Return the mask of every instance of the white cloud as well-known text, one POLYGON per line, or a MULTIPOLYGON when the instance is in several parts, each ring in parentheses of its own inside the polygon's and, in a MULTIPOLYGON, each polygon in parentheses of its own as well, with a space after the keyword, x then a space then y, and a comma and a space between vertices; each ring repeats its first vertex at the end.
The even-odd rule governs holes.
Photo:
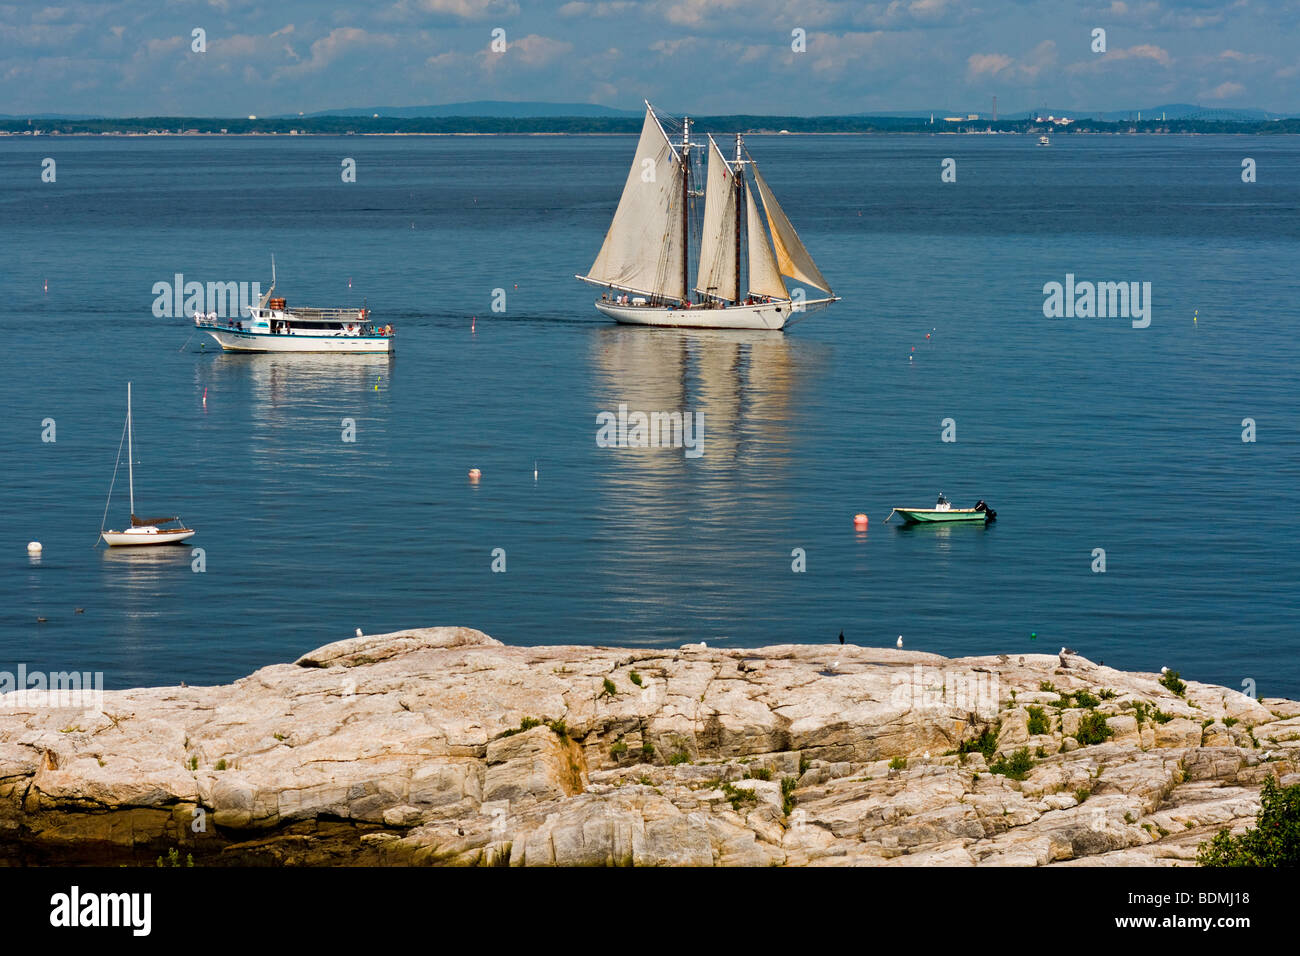
POLYGON ((1205 99, 1212 100, 1223 100, 1235 97, 1244 92, 1245 88, 1242 84, 1230 81, 1226 81, 1213 89, 1206 93, 1202 94, 1205 99))

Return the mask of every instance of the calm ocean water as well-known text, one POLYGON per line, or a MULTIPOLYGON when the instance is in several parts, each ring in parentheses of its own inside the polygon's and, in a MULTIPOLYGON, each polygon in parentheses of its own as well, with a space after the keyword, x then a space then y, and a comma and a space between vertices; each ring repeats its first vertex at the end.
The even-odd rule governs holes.
MULTIPOLYGON (((5 348, 0 357, 5 492, 0 497, 0 668, 104 670, 108 686, 226 681, 350 634, 436 624, 469 624, 507 642, 746 646, 836 639, 957 654, 1054 651, 1063 643, 1114 666, 1151 670, 1165 664, 1192 678, 1300 696, 1296 296, 1300 237, 1300 143, 1285 137, 1058 137, 1050 150, 1010 137, 750 137, 750 148, 842 302, 782 335, 631 330, 606 323, 572 275, 591 265, 628 169, 634 138, 2 139, 0 146, 5 348), (201 351, 186 321, 152 316, 155 281, 267 281, 272 252, 289 302, 368 305, 400 332, 394 359, 236 356, 201 351), (207 571, 194 574, 188 547, 127 554, 94 547, 119 444, 127 380, 135 382, 138 512, 182 514, 198 531, 207 571), (1044 319, 1042 286, 1071 272, 1081 279, 1152 282, 1154 318, 1146 330, 1119 319, 1044 319), (597 448, 595 416, 624 402, 634 409, 703 411, 705 454, 597 448), (992 527, 903 530, 882 522, 893 505, 929 506, 940 489, 962 507, 984 497, 1000 514, 992 527), (942 158, 957 158, 957 184, 940 183, 942 158), (340 182, 342 158, 357 159, 357 183, 340 182), (57 160, 57 183, 39 181, 44 156, 57 160), (1258 162, 1258 183, 1240 182, 1245 156, 1258 162), (792 549, 806 549, 807 572, 791 573, 792 549), (507 290, 507 312, 490 312, 494 288, 507 290), (942 419, 956 420, 957 442, 940 441, 942 419), (356 419, 356 442, 341 441, 341 419, 356 419), (507 572, 491 572, 492 549, 505 549, 507 572), (1106 573, 1092 573, 1093 548, 1106 549, 1106 573), (1242 442, 1242 419, 1256 420, 1258 441, 1242 442), (870 514, 869 533, 852 530, 856 511, 870 514), (56 442, 41 441, 45 418, 56 420, 56 442), (39 562, 24 553, 29 539, 45 544, 39 562)), ((121 475, 108 526, 127 513, 121 475)))

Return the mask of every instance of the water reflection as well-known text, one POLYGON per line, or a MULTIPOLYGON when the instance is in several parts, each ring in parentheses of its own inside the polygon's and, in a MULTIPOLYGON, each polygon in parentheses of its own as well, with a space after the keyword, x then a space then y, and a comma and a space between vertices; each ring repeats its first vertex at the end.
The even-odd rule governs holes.
POLYGON ((161 605, 175 599, 179 575, 192 573, 191 563, 192 559, 191 548, 188 544, 154 546, 105 548, 101 552, 102 567, 105 571, 104 584, 108 592, 120 594, 122 607, 128 620, 141 620, 159 617, 162 611, 161 605))
POLYGON ((222 353, 208 363, 196 362, 194 376, 197 387, 212 387, 214 392, 234 391, 245 393, 262 409, 304 404, 311 405, 325 400, 336 401, 340 394, 385 387, 396 361, 396 355, 292 354, 222 353))
POLYGON ((935 552, 945 556, 952 552, 954 544, 963 544, 968 540, 979 543, 983 538, 966 538, 967 535, 984 535, 993 533, 994 523, 986 524, 978 522, 933 522, 929 523, 910 523, 890 524, 898 534, 910 536, 917 542, 932 542, 935 552))
MULTIPOLYGON (((789 459, 788 434, 793 412, 793 394, 798 383, 797 344, 778 331, 642 329, 614 326, 601 328, 592 341, 598 388, 596 412, 617 410, 625 402, 630 412, 702 412, 704 425, 703 455, 694 462, 710 472, 755 463, 761 455, 789 459)), ((648 477, 683 472, 690 461, 681 449, 648 448, 619 448, 617 458, 648 477)))
POLYGON ((800 491, 795 482, 796 433, 804 415, 799 392, 820 347, 768 331, 662 330, 612 326, 592 332, 593 416, 627 405, 629 411, 703 414, 703 455, 689 459, 682 448, 601 448, 595 477, 607 536, 593 549, 600 574, 602 605, 614 609, 619 619, 637 623, 654 640, 672 640, 698 628, 717 639, 722 616, 735 620, 740 589, 727 586, 725 569, 749 563, 766 526, 760 516, 788 514, 800 491))

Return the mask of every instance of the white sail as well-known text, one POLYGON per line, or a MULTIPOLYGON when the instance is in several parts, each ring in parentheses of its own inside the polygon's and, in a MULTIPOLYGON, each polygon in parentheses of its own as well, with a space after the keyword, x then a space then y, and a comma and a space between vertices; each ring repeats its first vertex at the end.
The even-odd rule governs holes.
POLYGON ((789 294, 781 275, 761 216, 754 201, 752 191, 746 191, 749 275, 748 288, 750 295, 767 296, 788 300, 789 294))
POLYGON ((706 295, 734 301, 739 299, 739 279, 736 253, 737 205, 737 192, 735 175, 710 135, 705 207, 701 236, 699 264, 696 290, 706 295))
POLYGON ((752 168, 764 204, 772 234, 778 266, 782 274, 831 292, 830 286, 820 272, 769 188, 754 163, 752 168))
POLYGON ((684 300, 688 290, 683 256, 682 167, 680 159, 649 106, 636 152, 617 210, 600 251, 587 276, 587 280, 625 290, 684 300))

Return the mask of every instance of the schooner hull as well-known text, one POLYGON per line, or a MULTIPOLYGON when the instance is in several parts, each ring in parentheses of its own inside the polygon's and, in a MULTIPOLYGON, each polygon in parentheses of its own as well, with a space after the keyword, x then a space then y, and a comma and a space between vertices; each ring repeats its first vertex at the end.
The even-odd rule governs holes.
POLYGON ((393 338, 389 336, 346 336, 342 335, 320 336, 293 334, 272 334, 204 328, 225 351, 271 353, 348 353, 365 354, 388 353, 392 351, 393 338))
POLYGON ((702 307, 687 309, 659 306, 643 306, 627 305, 597 300, 595 307, 621 324, 668 327, 721 329, 782 330, 793 311, 792 304, 788 301, 722 308, 710 308, 702 307))

